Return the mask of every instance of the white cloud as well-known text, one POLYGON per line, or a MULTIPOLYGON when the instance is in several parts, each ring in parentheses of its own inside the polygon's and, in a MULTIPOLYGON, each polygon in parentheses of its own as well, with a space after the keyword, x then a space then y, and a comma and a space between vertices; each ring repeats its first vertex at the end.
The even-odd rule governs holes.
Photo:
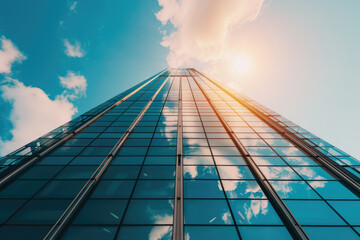
POLYGON ((70 11, 74 11, 75 10, 78 3, 76 0, 74 3, 73 1, 73 3, 69 8, 70 11))
POLYGON ((59 76, 60 81, 61 85, 67 89, 74 91, 74 94, 71 94, 72 99, 73 98, 78 97, 82 95, 85 95, 87 86, 87 82, 84 76, 79 74, 77 74, 71 71, 68 71, 66 76, 62 77, 63 76, 59 76))
POLYGON ((13 129, 10 131, 13 137, 11 140, 0 139, 0 155, 5 155, 14 150, 22 146, 48 132, 62 124, 70 120, 77 110, 65 94, 56 96, 54 99, 50 99, 48 95, 44 91, 39 88, 24 85, 23 83, 17 80, 8 78, 5 85, 1 86, 2 98, 12 104, 10 119, 13 125, 13 129))
POLYGON ((170 67, 174 67, 189 66, 194 67, 211 75, 220 80, 227 78, 227 81, 233 82, 242 75, 251 70, 252 60, 247 51, 242 44, 242 27, 245 23, 253 21, 258 17, 264 4, 264 0, 224 0, 220 1, 216 0, 158 0, 159 4, 162 8, 156 15, 157 19, 164 25, 168 23, 173 26, 174 30, 164 35, 161 44, 169 49, 167 60, 170 67), (225 72, 229 74, 224 77, 225 72))
POLYGON ((26 59, 26 58, 14 45, 11 41, 2 36, 0 39, 1 43, 0 56, 0 73, 5 73, 7 74, 11 72, 11 67, 14 62, 20 62, 26 59))
POLYGON ((80 43, 77 41, 74 42, 74 44, 71 44, 68 39, 64 39, 64 44, 66 48, 65 50, 65 54, 70 57, 78 57, 80 58, 84 56, 85 54, 84 50, 82 49, 80 43))

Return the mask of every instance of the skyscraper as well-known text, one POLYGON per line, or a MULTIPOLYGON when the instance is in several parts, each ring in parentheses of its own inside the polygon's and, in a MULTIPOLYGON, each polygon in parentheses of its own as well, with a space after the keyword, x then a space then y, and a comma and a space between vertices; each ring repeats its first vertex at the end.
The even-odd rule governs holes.
POLYGON ((1 159, 0 191, 0 239, 184 239, 188 240, 209 239, 360 239, 360 162, 309 132, 251 99, 211 79, 194 69, 167 69, 144 81, 1 159))

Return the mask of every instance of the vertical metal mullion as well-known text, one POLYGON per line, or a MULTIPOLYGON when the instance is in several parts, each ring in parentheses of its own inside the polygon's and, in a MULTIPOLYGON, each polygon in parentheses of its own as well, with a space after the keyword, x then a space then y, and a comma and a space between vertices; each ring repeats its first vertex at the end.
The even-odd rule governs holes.
POLYGON ((39 153, 35 156, 30 159, 25 163, 19 166, 14 170, 0 180, 0 190, 4 187, 15 177, 41 158, 42 157, 47 154, 54 149, 71 138, 72 137, 77 134, 83 130, 91 124, 100 118, 112 109, 120 104, 126 100, 140 90, 157 78, 163 73, 167 70, 165 69, 145 83, 130 93, 126 96, 115 103, 111 106, 106 109, 78 128, 62 138, 59 141, 55 142, 39 153))
POLYGON ((182 131, 183 127, 182 116, 182 79, 185 77, 180 77, 178 105, 178 114, 177 137, 177 155, 176 159, 175 192, 174 213, 174 217, 173 240, 183 240, 184 228, 184 222, 183 199, 183 142, 182 131))
POLYGON ((164 81, 145 106, 132 123, 124 134, 118 141, 107 156, 95 171, 93 174, 85 184, 84 186, 70 204, 50 230, 44 238, 44 240, 56 239, 61 235, 73 218, 77 212, 87 199, 96 186, 102 176, 123 144, 134 129, 145 113, 158 94, 169 79, 169 75, 164 81))
POLYGON ((283 201, 267 180, 261 171, 245 148, 236 136, 232 129, 226 121, 218 111, 215 105, 209 97, 203 88, 197 81, 190 72, 191 76, 199 88, 206 98, 220 120, 229 135, 244 158, 248 164, 249 168, 267 196, 269 200, 277 212, 292 236, 296 239, 310 239, 304 230, 292 214, 283 201))
POLYGON ((266 123, 279 134, 292 143, 297 147, 312 157, 324 167, 328 171, 333 174, 340 179, 343 184, 356 195, 360 198, 360 183, 356 181, 359 179, 359 178, 335 162, 327 156, 321 152, 314 148, 309 144, 284 127, 279 124, 267 116, 259 110, 254 106, 240 99, 213 80, 210 79, 199 72, 194 70, 203 76, 212 83, 229 95, 235 100, 245 107, 254 114, 266 123))

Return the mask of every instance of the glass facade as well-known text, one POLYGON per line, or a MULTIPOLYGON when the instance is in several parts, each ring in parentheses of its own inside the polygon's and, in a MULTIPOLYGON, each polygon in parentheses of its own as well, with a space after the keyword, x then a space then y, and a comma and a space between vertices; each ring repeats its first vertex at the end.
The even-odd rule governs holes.
POLYGON ((73 120, 6 156, 0 160, 0 239, 145 239, 158 240, 177 239, 186 240, 209 239, 360 239, 360 180, 360 162, 342 151, 251 99, 208 78, 194 68, 181 69, 166 69, 73 120))

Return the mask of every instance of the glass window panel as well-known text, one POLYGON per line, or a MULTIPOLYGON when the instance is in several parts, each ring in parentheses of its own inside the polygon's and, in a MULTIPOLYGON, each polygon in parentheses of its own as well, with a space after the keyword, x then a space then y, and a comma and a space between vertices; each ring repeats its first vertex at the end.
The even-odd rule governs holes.
POLYGON ((311 158, 307 157, 283 157, 284 160, 290 165, 317 165, 311 158))
POLYGON ((3 223, 7 219, 21 206, 25 203, 25 200, 16 200, 12 199, 10 200, 6 200, 0 199, 0 223, 3 223))
POLYGON ((145 163, 143 164, 148 165, 175 165, 176 157, 174 156, 148 156, 147 158, 146 156, 145 163))
POLYGON ((184 156, 183 159, 184 165, 214 165, 212 157, 196 156, 184 156))
POLYGON ((49 156, 44 158, 37 164, 40 165, 66 165, 74 158, 72 157, 54 156, 49 156))
POLYGON ((229 200, 232 211, 235 215, 235 217, 237 224, 246 225, 250 224, 269 225, 282 225, 282 223, 276 212, 273 208, 268 200, 229 200))
POLYGON ((115 157, 111 163, 111 165, 142 165, 142 164, 144 160, 144 156, 117 156, 119 157, 115 157))
POLYGON ((273 166, 288 165, 279 157, 252 157, 252 158, 258 166, 259 165, 275 165, 273 166))
POLYGON ((135 181, 121 180, 102 180, 95 189, 91 196, 93 198, 129 198, 130 196, 135 183, 135 181))
POLYGON ((214 180, 185 180, 184 183, 184 198, 223 198, 225 197, 223 191, 220 181, 214 180))
POLYGON ((124 219, 124 224, 171 224, 173 223, 173 204, 174 204, 172 200, 131 200, 124 219))
POLYGON ((214 155, 232 156, 239 156, 241 155, 239 151, 236 147, 211 147, 211 149, 214 155))
POLYGON ((74 156, 79 154, 84 148, 85 147, 59 147, 50 153, 50 155, 54 155, 69 156, 74 156))
POLYGON ((119 236, 118 234, 117 240, 141 240, 146 239, 153 240, 151 239, 162 240, 171 240, 172 238, 172 226, 168 226, 164 225, 165 226, 122 226, 120 229, 119 236))
POLYGON ((103 179, 136 179, 138 175, 140 168, 140 166, 109 166, 106 171, 103 177, 103 179))
POLYGON ((2 239, 20 240, 29 239, 29 236, 31 236, 31 239, 43 239, 51 228, 51 226, 11 226, 5 225, 0 228, 0 235, 2 239))
POLYGON ((259 167, 260 169, 267 179, 271 179, 280 180, 280 179, 285 180, 291 180, 289 179, 298 180, 302 179, 289 167, 259 167))
POLYGON ((218 176, 215 167, 211 166, 185 166, 183 167, 184 175, 184 179, 218 179, 218 176))
POLYGON ((183 147, 183 154, 186 155, 211 155, 211 153, 209 147, 198 147, 192 146, 194 147, 183 147))
POLYGON ((71 226, 65 233, 62 237, 61 239, 63 240, 82 239, 89 239, 106 240, 110 240, 114 239, 116 233, 117 227, 109 226, 71 226))
POLYGON ((254 177, 250 171, 247 166, 218 166, 218 170, 221 178, 224 179, 254 179, 254 177))
POLYGON ((140 176, 141 179, 174 179, 175 177, 175 167, 173 166, 144 166, 142 169, 140 176))
POLYGON ((79 192, 84 185, 86 181, 59 180, 55 180, 53 181, 52 181, 43 188, 36 196, 36 197, 41 198, 74 198, 79 192))
POLYGON ((42 188, 47 182, 48 181, 42 180, 16 180, 13 182, 5 188, 0 192, 0 198, 29 198, 32 196, 42 188))
POLYGON ((146 154, 148 147, 121 147, 118 153, 118 155, 138 155, 138 156, 142 155, 146 155, 146 154))
POLYGON ((86 201, 86 202, 79 213, 74 220, 74 224, 116 224, 120 223, 123 214, 128 200, 118 200, 100 199, 102 200, 94 199, 90 199, 86 201))
POLYGON ((133 198, 173 198, 174 194, 175 182, 171 180, 139 180, 136 185, 134 192, 133 198))
POLYGON ((66 166, 56 177, 56 179, 89 179, 97 168, 97 166, 66 166))
POLYGON ((103 157, 96 157, 90 156, 84 157, 85 156, 81 157, 77 157, 72 161, 71 161, 70 165, 100 165, 101 163, 105 158, 103 157))
POLYGON ((187 236, 192 240, 204 240, 202 239, 213 240, 223 239, 230 240, 238 240, 239 238, 235 227, 233 226, 185 226, 185 236, 187 236))
POLYGON ((345 222, 323 201, 307 200, 303 201, 299 200, 284 200, 287 206, 298 221, 302 225, 345 225, 345 222))
POLYGON ((281 198, 286 199, 318 199, 320 198, 312 188, 304 181, 269 181, 281 198))
POLYGON ((176 155, 176 147, 150 147, 148 153, 148 155, 176 155))
POLYGON ((329 201, 330 205, 335 208, 335 209, 349 224, 354 225, 360 225, 360 220, 359 216, 360 208, 360 201, 329 201))
POLYGON ((242 157, 236 156, 238 157, 226 156, 215 156, 214 158, 217 165, 246 165, 246 164, 242 157))
POLYGON ((31 200, 11 218, 9 223, 14 224, 54 224, 58 219, 71 202, 71 200, 31 200))
POLYGON ((227 224, 233 224, 232 216, 228 207, 226 200, 184 200, 184 218, 185 224, 222 224, 220 225, 227 224))
POLYGON ((306 180, 335 180, 333 177, 320 167, 293 167, 293 168, 296 172, 300 174, 300 176, 306 180))
POLYGON ((358 199, 358 197, 344 186, 340 183, 336 181, 309 181, 309 183, 323 198, 328 199, 358 199))
POLYGON ((256 181, 222 181, 226 194, 228 198, 247 198, 251 199, 256 198, 266 198, 266 196, 265 195, 256 181))
POLYGON ((286 227, 276 226, 260 226, 262 227, 254 226, 239 226, 238 228, 241 236, 243 240, 253 240, 257 239, 266 240, 289 240, 293 239, 289 232, 287 231, 286 227))
POLYGON ((60 166, 36 166, 32 167, 19 177, 19 179, 50 179, 54 177, 59 171, 59 170, 63 168, 60 166))
POLYGON ((359 236, 349 227, 304 227, 304 229, 308 235, 312 240, 324 240, 322 239, 331 240, 345 239, 350 240, 355 239, 359 239, 359 236))
POLYGON ((246 148, 250 155, 255 156, 277 156, 277 154, 269 147, 246 147, 246 148))

